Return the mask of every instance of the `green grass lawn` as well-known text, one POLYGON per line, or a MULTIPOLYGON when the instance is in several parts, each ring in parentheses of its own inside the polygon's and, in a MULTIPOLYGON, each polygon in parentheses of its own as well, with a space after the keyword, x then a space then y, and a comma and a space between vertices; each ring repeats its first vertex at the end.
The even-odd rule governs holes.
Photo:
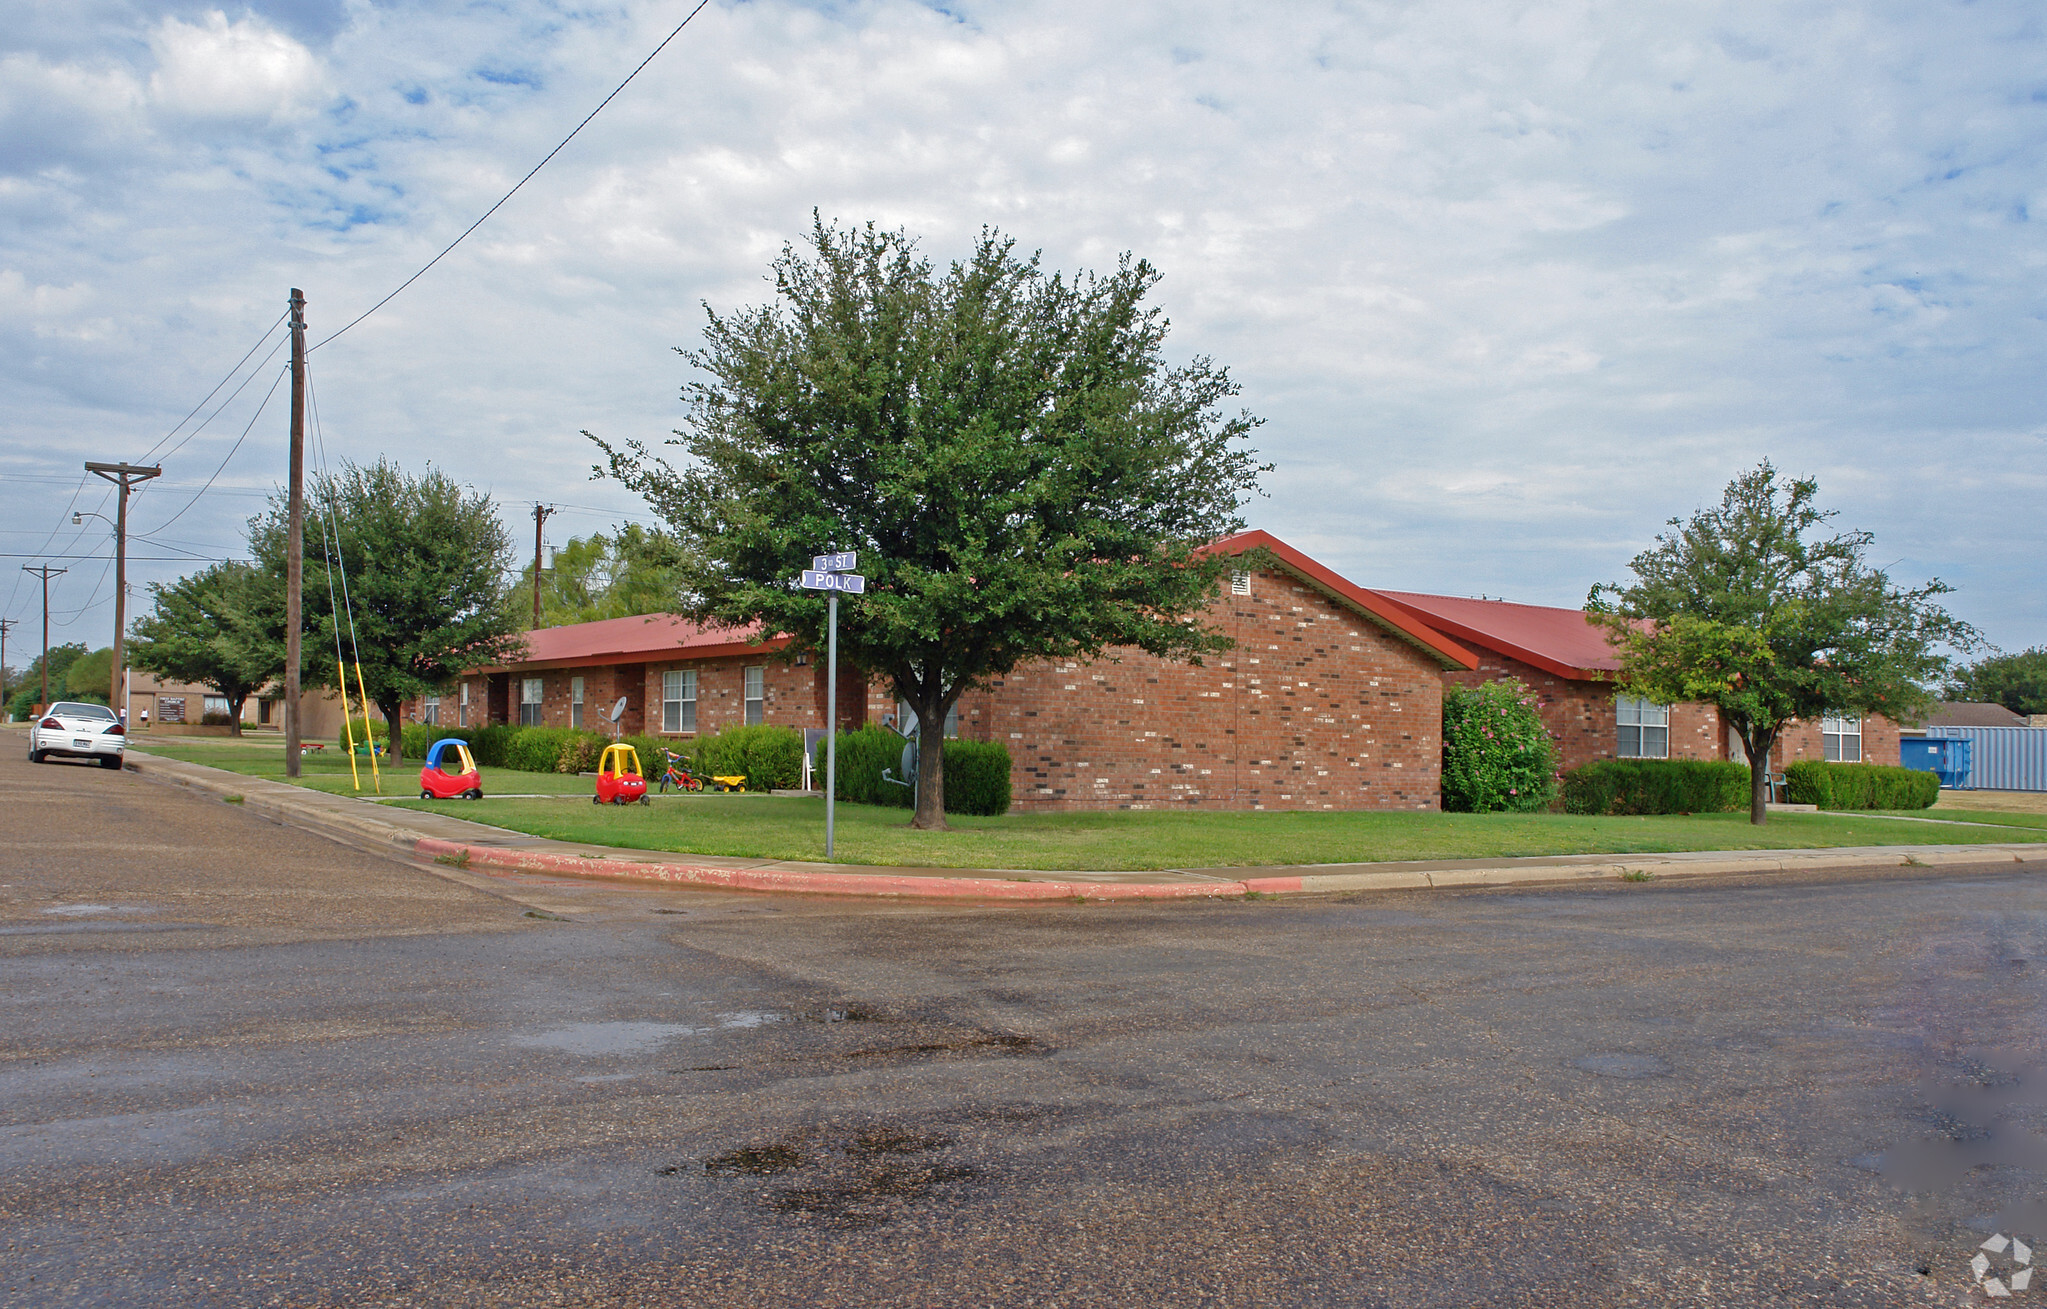
MULTIPOLYGON (((1634 853, 1913 844, 1956 844, 2047 839, 2047 833, 1897 822, 1835 814, 1775 814, 1765 828, 1753 829, 1743 814, 1626 818, 1587 818, 1562 815, 1473 815, 1432 813, 1102 812, 950 818, 951 832, 926 833, 909 830, 907 810, 838 805, 836 860, 877 865, 1109 871, 1598 853, 1634 853)), ((651 806, 603 807, 574 800, 487 800, 482 803, 402 801, 402 807, 431 809, 553 839, 653 850, 772 859, 823 859, 823 804, 821 799, 711 795, 658 798, 651 806)))
POLYGON ((2035 813, 2020 811, 1951 808, 1943 806, 1925 810, 1889 811, 1903 817, 1936 819, 2007 826, 2020 828, 2047 829, 2047 813, 2035 813))
MULTIPOLYGON (((285 756, 281 737, 269 736, 236 738, 148 736, 138 734, 131 742, 134 750, 282 782, 289 781, 284 772, 285 756)), ((588 794, 593 789, 591 779, 563 775, 532 773, 500 768, 480 769, 485 794, 588 794)), ((356 794, 347 754, 330 741, 324 751, 304 756, 300 785, 328 792, 356 794)), ((389 796, 418 796, 421 759, 411 759, 394 769, 382 769, 382 794, 389 796)), ((377 795, 368 759, 357 758, 362 795, 377 795)))

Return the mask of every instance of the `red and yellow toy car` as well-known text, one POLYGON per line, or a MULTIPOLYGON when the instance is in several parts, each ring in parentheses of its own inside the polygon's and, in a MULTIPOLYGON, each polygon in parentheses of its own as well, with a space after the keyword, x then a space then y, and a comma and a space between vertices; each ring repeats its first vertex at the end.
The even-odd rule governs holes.
POLYGON ((635 802, 648 805, 647 786, 636 751, 632 746, 620 743, 606 747, 600 759, 593 803, 622 805, 635 802))
POLYGON ((422 799, 440 799, 463 798, 477 800, 483 798, 479 770, 463 741, 453 738, 443 738, 431 746, 420 774, 422 799))

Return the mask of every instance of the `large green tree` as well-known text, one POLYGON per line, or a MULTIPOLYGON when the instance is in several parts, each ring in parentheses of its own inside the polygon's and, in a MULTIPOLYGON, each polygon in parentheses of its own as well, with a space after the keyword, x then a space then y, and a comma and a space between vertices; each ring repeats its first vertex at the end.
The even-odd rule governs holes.
MULTIPOLYGON (((924 724, 941 724, 962 693, 1033 660, 1095 658, 1122 646, 1192 661, 1229 643, 1201 620, 1225 561, 1199 554, 1199 546, 1241 526, 1238 508, 1263 469, 1244 442, 1257 420, 1218 408, 1238 388, 1205 357, 1174 367, 1162 356, 1168 321, 1146 302, 1160 275, 1127 255, 1112 273, 1063 277, 1016 253, 1012 239, 984 230, 970 257, 939 272, 904 233, 813 224, 806 251, 787 245, 774 264, 775 301, 724 316, 709 310, 704 348, 682 353, 705 377, 686 386, 687 427, 676 434, 686 459, 678 469, 634 441, 600 445, 606 473, 641 493, 692 549, 681 570, 690 613, 723 624, 757 623, 815 650, 825 642, 826 597, 797 587, 797 575, 817 552, 858 550, 868 592, 841 603, 839 649, 854 667, 885 678, 924 724)), ((922 750, 915 826, 944 827, 941 750, 922 750)))
POLYGON ((1785 723, 1836 714, 1876 713, 1902 722, 1923 711, 1931 701, 1929 689, 1950 665, 1943 648, 1967 649, 1977 635, 1934 601, 1953 589, 1936 579, 1918 587, 1901 587, 1863 558, 1874 537, 1863 530, 1818 535, 1835 514, 1816 508, 1817 484, 1813 479, 1782 479, 1768 461, 1730 482, 1719 505, 1670 522, 1653 547, 1632 559, 1633 581, 1593 586, 1587 606, 1620 656, 1619 689, 1665 703, 1711 703, 1740 736, 1752 771, 1751 820, 1765 824, 1770 753, 1785 723))
MULTIPOLYGON (((316 683, 338 688, 345 671, 350 698, 355 696, 354 664, 358 660, 369 699, 395 728, 405 701, 447 688, 465 667, 505 662, 523 652, 524 637, 503 604, 503 579, 511 560, 511 541, 488 495, 470 492, 436 469, 415 478, 382 459, 371 465, 344 464, 338 471, 308 478, 303 612, 305 676, 316 683)), ((281 495, 251 526, 252 553, 273 584, 284 575, 288 519, 281 495)), ((391 763, 399 763, 402 732, 391 732, 391 763)))
POLYGON ((130 663, 165 679, 208 686, 228 700, 232 734, 240 736, 242 711, 248 697, 284 674, 284 650, 281 617, 274 609, 281 597, 256 568, 243 561, 226 561, 166 584, 153 582, 155 609, 133 623, 127 648, 130 663))
MULTIPOLYGON (((13 696, 8 705, 8 711, 16 720, 25 720, 34 706, 42 702, 44 657, 39 653, 17 677, 13 696)), ((51 647, 48 653, 49 674, 48 683, 53 700, 66 698, 66 677, 71 666, 79 659, 87 655, 89 649, 82 643, 68 643, 51 647)), ((97 698, 100 703, 106 701, 104 686, 97 698)), ((108 646, 110 668, 111 650, 108 646)))
POLYGON ((1945 689, 1951 699, 1999 704, 2015 713, 2026 715, 2047 714, 2047 645, 2017 653, 1992 655, 1957 671, 1945 689))
MULTIPOLYGON (((557 550, 541 581, 542 627, 548 627, 647 614, 673 612, 683 607, 682 545, 671 533, 629 522, 610 534, 595 533, 585 538, 572 538, 557 550)), ((507 595, 508 610, 523 625, 530 624, 532 612, 532 569, 529 563, 507 595)))

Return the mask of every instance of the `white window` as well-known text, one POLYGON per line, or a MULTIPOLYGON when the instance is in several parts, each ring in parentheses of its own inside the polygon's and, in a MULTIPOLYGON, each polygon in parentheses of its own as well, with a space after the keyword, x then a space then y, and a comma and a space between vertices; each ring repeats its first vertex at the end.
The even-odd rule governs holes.
POLYGON ((539 725, 541 721, 543 690, 543 678, 522 678, 519 717, 520 726, 539 725))
POLYGON ((1859 717, 1828 717, 1823 717, 1821 727, 1825 760, 1829 762, 1860 762, 1862 758, 1862 729, 1859 717))
POLYGON ((662 673, 662 731, 672 733, 693 732, 697 730, 696 714, 697 706, 697 673, 692 670, 670 670, 662 673))
POLYGON ((584 726, 584 677, 576 676, 570 679, 570 727, 580 729, 584 726))
POLYGON ((467 727, 467 717, 470 700, 470 685, 465 681, 460 685, 457 727, 467 727))
POLYGON ((1668 758, 1669 708, 1640 697, 1622 695, 1616 697, 1616 712, 1618 728, 1617 755, 1624 758, 1668 758))
POLYGON ((204 699, 203 714, 225 716, 229 714, 229 704, 227 698, 223 696, 207 695, 204 699))
POLYGON ((1231 590, 1233 595, 1240 596, 1249 596, 1251 592, 1251 572, 1239 570, 1231 573, 1231 590))
POLYGON ((437 695, 428 695, 423 698, 422 721, 429 725, 438 725, 441 700, 441 696, 437 695))
POLYGON ((764 722, 764 666, 750 666, 743 669, 744 683, 744 721, 746 725, 758 725, 764 722))

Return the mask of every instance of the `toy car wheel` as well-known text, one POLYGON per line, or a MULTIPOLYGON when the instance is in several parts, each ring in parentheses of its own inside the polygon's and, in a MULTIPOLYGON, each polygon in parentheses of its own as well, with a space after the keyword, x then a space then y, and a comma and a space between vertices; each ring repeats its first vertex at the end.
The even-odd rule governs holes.
POLYGON ((422 789, 420 793, 420 798, 424 800, 430 800, 434 798, 433 794, 430 790, 422 789))
POLYGON ((473 800, 481 800, 483 797, 483 792, 479 789, 472 789, 466 793, 466 798, 473 800))
POLYGON ((604 803, 603 798, 593 795, 592 800, 593 805, 600 805, 604 803))
POLYGON ((643 795, 639 797, 639 803, 642 805, 649 805, 650 801, 649 797, 643 795))

